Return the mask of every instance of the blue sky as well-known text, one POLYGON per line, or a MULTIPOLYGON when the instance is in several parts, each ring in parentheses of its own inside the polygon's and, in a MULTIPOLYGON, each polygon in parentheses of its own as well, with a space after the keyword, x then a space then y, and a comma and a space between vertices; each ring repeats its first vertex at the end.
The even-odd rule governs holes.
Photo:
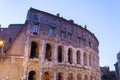
POLYGON ((117 59, 116 60, 116 55, 120 50, 120 0, 0 0, 0 23, 2 26, 3 27, 7 27, 9 24, 14 23, 24 23, 25 21, 28 9, 31 7, 44 11, 54 14, 60 13, 60 17, 61 16, 67 19, 73 19, 75 23, 79 24, 83 26, 86 24, 88 26, 87 28, 96 35, 100 43, 99 49, 100 51, 99 56, 100 54, 100 65, 103 66, 110 66, 111 70, 114 70, 114 65, 117 59))

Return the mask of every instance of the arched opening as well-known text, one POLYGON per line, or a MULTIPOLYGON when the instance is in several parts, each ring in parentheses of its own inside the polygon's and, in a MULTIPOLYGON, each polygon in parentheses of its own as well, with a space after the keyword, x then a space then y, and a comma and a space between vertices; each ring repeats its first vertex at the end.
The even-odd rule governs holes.
POLYGON ((84 77, 84 80, 88 80, 88 76, 86 74, 84 77))
POLYGON ((89 54, 89 65, 92 66, 91 54, 89 54))
POLYGON ((63 77, 61 76, 63 76, 61 72, 57 74, 57 80, 63 80, 63 77))
POLYGON ((74 79, 72 74, 70 72, 68 75, 68 80, 73 80, 74 79))
POLYGON ((45 72, 43 78, 43 80, 51 80, 50 77, 49 72, 45 72))
POLYGON ((35 42, 31 42, 31 47, 30 58, 38 58, 39 54, 39 47, 37 43, 35 42))
POLYGON ((77 51, 76 58, 77 56, 77 64, 80 64, 80 51, 77 51))
POLYGON ((52 54, 52 50, 51 45, 47 43, 46 45, 46 49, 45 58, 47 61, 51 61, 52 59, 51 60, 52 54))
POLYGON ((90 80, 93 80, 92 74, 90 77, 90 80))
POLYGON ((70 47, 68 50, 68 61, 71 65, 73 63, 72 54, 72 49, 70 47))
POLYGON ((58 49, 58 62, 62 62, 62 46, 59 46, 58 49))
POLYGON ((84 53, 84 65, 87 65, 87 55, 88 54, 84 53))
POLYGON ((82 78, 80 74, 77 75, 77 80, 82 80, 82 78))
POLYGON ((36 80, 36 72, 34 71, 30 71, 29 73, 28 80, 36 80))

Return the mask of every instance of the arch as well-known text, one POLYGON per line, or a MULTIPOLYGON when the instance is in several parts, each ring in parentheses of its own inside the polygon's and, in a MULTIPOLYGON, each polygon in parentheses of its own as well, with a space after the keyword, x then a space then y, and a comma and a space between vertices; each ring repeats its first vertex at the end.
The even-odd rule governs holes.
POLYGON ((63 75, 60 71, 57 75, 57 80, 63 80, 63 75))
POLYGON ((77 76, 77 80, 82 80, 82 78, 81 74, 78 74, 77 76))
POLYGON ((73 62, 73 58, 72 57, 73 53, 72 55, 72 49, 70 47, 68 50, 68 61, 71 65, 73 62))
POLYGON ((43 78, 43 80, 51 80, 50 77, 50 76, 49 72, 45 72, 43 78))
POLYGON ((29 73, 28 80, 36 80, 36 72, 34 71, 30 71, 29 73))
POLYGON ((79 49, 76 54, 77 59, 76 57, 77 60, 77 64, 78 64, 82 63, 80 62, 81 60, 80 59, 81 57, 79 49))
POLYGON ((90 77, 90 80, 93 80, 92 74, 90 77))
POLYGON ((88 80, 88 76, 86 74, 84 77, 84 80, 88 80))
POLYGON ((87 55, 88 54, 84 53, 84 65, 87 65, 87 55))
POLYGON ((34 41, 31 42, 31 47, 30 58, 38 58, 39 54, 39 45, 37 44, 40 44, 34 41))
POLYGON ((47 43, 46 45, 46 49, 45 58, 47 61, 51 61, 52 60, 51 56, 52 58, 52 49, 51 45, 47 43))
POLYGON ((89 54, 89 66, 92 66, 91 54, 89 54))
POLYGON ((63 51, 62 46, 58 46, 58 58, 57 56, 58 62, 62 62, 63 58, 63 51))
POLYGON ((73 80, 74 78, 73 79, 73 74, 69 73, 68 76, 68 80, 73 80))

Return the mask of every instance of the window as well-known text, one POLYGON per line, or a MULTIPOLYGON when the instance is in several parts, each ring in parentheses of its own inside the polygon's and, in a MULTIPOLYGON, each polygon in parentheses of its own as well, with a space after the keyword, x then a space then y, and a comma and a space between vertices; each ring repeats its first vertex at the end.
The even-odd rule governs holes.
POLYGON ((33 18, 34 20, 38 20, 38 15, 34 15, 33 18))
POLYGON ((91 49, 92 45, 91 47, 91 42, 89 40, 89 46, 91 49))
POLYGON ((79 38, 77 40, 79 45, 81 42, 81 38, 77 37, 79 38))
POLYGON ((66 29, 67 25, 65 24, 63 24, 63 28, 66 29))
POLYGON ((51 26, 55 26, 57 22, 54 18, 52 21, 51 19, 51 25, 50 23, 51 26))
POLYGON ((74 28, 72 26, 71 32, 72 30, 72 34, 74 32, 74 28))
POLYGON ((61 37, 63 39, 67 38, 66 37, 66 32, 62 32, 61 37))
POLYGON ((39 48, 37 43, 36 42, 32 42, 31 45, 31 47, 30 58, 38 58, 39 52, 39 48))
POLYGON ((86 43, 85 39, 82 39, 82 45, 85 45, 85 41, 86 43))
POLYGON ((68 40, 72 40, 72 34, 69 33, 68 36, 68 40))
POLYGON ((46 49, 45 58, 47 61, 51 61, 52 54, 51 45, 50 44, 46 44, 46 49))
POLYGON ((12 38, 10 36, 9 41, 9 43, 12 42, 12 38))
POLYGON ((52 37, 54 34, 54 28, 50 28, 50 32, 49 32, 52 37))
POLYGON ((83 38, 86 34, 85 32, 82 32, 82 33, 83 38))
POLYGON ((33 30, 33 34, 37 35, 39 32, 39 25, 38 24, 34 24, 33 30))

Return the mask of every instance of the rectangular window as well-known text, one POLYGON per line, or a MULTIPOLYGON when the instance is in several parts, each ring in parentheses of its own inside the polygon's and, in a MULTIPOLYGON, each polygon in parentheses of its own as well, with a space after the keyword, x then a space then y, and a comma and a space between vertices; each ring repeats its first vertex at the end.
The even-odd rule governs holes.
POLYGON ((33 18, 34 20, 38 20, 38 15, 34 15, 33 18))
POLYGON ((10 36, 9 41, 9 43, 12 42, 12 38, 10 36))
POLYGON ((67 27, 66 26, 68 25, 64 24, 63 23, 63 28, 66 29, 67 27))
POLYGON ((89 46, 91 49, 91 42, 89 40, 89 46))
POLYGON ((86 43, 85 39, 82 39, 82 44, 85 45, 85 41, 86 43))
POLYGON ((50 35, 53 36, 54 34, 54 28, 50 28, 50 35))
POLYGON ((78 42, 79 45, 81 42, 81 38, 79 36, 77 40, 78 42))
POLYGON ((36 36, 39 32, 39 25, 38 24, 34 24, 33 31, 33 32, 36 36))
POLYGON ((72 40, 72 34, 69 33, 68 36, 68 40, 72 40))
POLYGON ((54 18, 53 21, 52 19, 50 25, 53 26, 55 26, 57 22, 54 18))
POLYGON ((64 32, 61 33, 61 38, 64 39, 65 39, 66 35, 66 33, 64 32))

